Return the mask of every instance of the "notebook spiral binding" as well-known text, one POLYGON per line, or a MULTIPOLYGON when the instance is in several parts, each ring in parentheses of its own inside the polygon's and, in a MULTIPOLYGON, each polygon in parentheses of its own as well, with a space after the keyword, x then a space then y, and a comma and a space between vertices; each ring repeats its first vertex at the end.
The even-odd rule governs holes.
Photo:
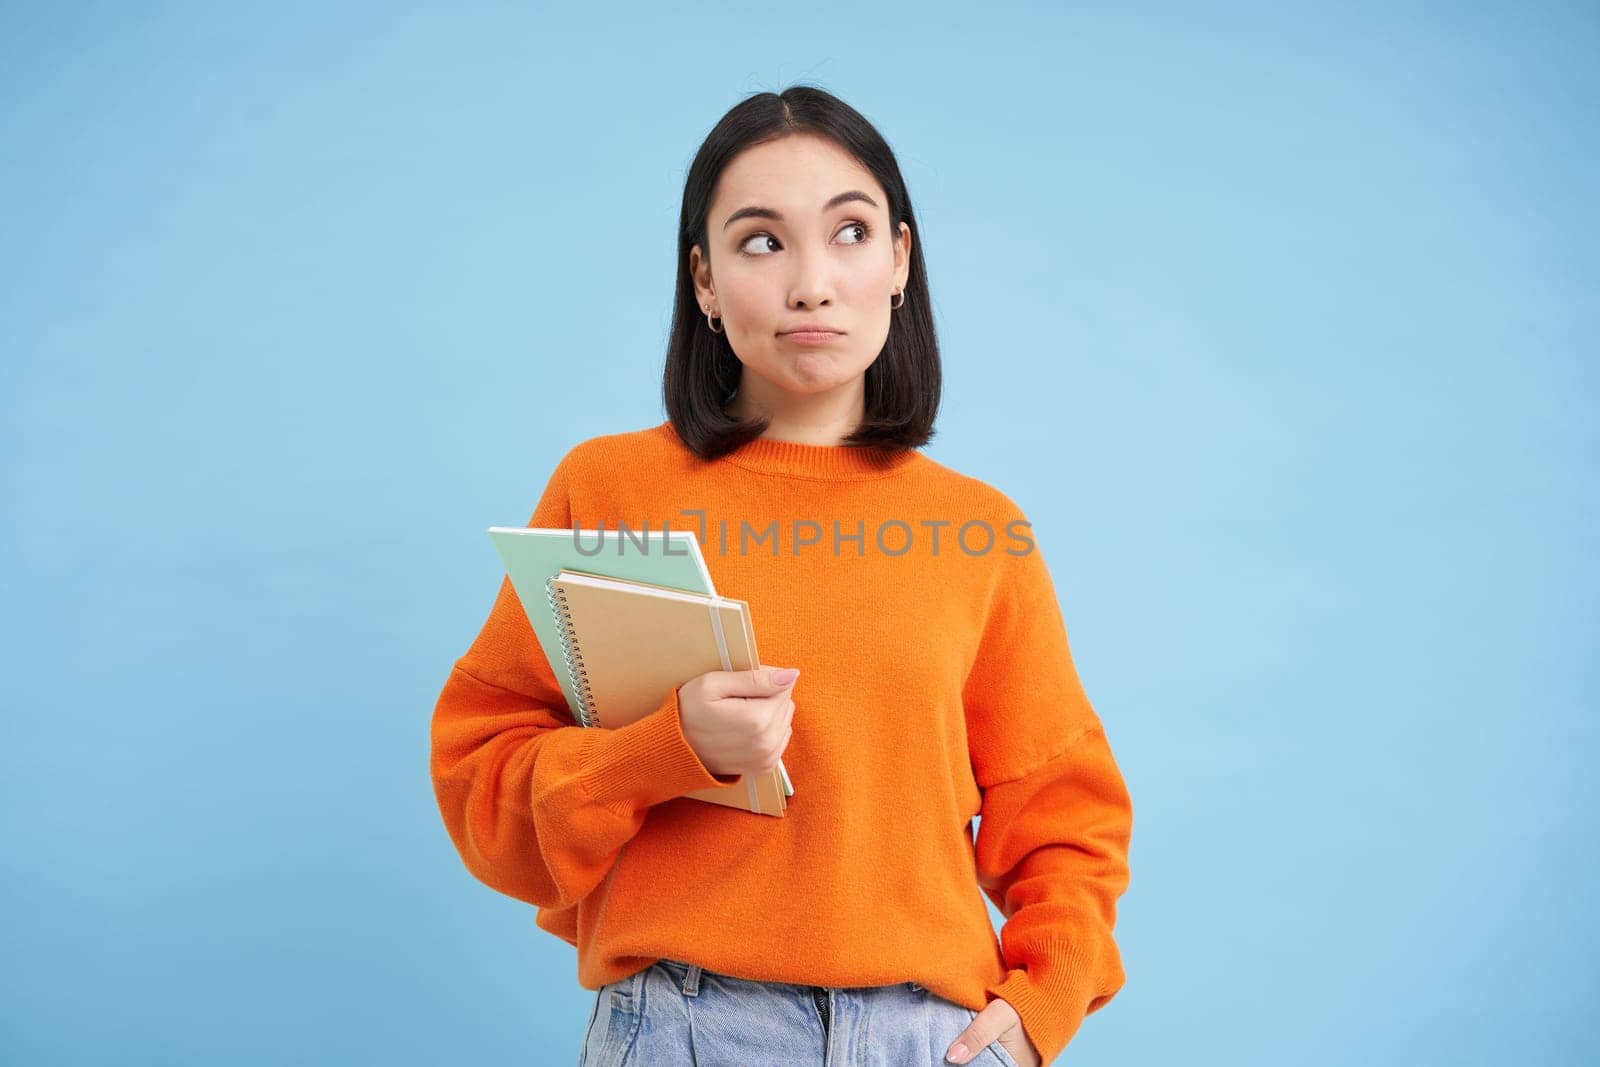
POLYGON ((555 586, 555 576, 546 579, 546 593, 552 613, 557 623, 561 653, 579 705, 575 710, 578 723, 583 726, 598 726, 592 711, 592 695, 590 691, 587 672, 584 668, 580 651, 573 638, 572 616, 564 595, 555 586))

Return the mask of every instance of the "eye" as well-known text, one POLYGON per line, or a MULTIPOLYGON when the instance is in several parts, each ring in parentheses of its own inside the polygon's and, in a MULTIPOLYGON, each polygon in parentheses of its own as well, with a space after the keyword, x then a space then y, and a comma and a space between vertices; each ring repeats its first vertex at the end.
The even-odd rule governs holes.
POLYGON ((739 247, 739 251, 742 255, 762 257, 766 252, 754 252, 749 250, 749 245, 758 238, 762 238, 769 242, 774 242, 776 239, 769 234, 762 232, 758 232, 745 239, 739 247))
MULTIPOLYGON (((745 238, 738 247, 740 254, 753 257, 767 256, 767 252, 757 252, 749 250, 751 246, 758 238, 770 243, 776 243, 777 239, 766 231, 758 231, 745 238)), ((860 239, 844 242, 850 245, 858 245, 866 243, 871 237, 872 229, 867 223, 854 220, 841 227, 840 232, 860 230, 860 239)))
POLYGON ((841 232, 858 229, 862 232, 859 240, 847 243, 856 244, 864 244, 870 237, 871 233, 871 229, 865 222, 854 221, 847 224, 841 232))

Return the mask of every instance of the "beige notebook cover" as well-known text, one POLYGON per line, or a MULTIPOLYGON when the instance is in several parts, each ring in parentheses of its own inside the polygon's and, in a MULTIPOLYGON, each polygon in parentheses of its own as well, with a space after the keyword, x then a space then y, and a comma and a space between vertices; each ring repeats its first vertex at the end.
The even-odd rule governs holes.
MULTIPOLYGON (((564 569, 550 580, 578 694, 591 721, 602 728, 624 727, 656 709, 667 691, 706 671, 751 669, 760 666, 747 601, 688 592, 564 569)), ((767 773, 741 776, 737 782, 684 794, 691 798, 781 817, 786 810, 786 791, 778 767, 767 773)))

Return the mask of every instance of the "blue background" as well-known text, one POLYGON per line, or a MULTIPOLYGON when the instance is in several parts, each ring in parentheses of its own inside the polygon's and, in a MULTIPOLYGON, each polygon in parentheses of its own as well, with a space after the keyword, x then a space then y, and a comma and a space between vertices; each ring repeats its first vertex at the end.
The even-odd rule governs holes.
POLYGON ((558 456, 581 438, 659 423, 678 202, 692 152, 717 118, 746 94, 810 81, 840 95, 875 121, 898 153, 919 217, 948 376, 934 459, 998 485, 1026 509, 1055 578, 1078 664, 1134 795, 1133 878, 1117 926, 1129 983, 1061 1057, 1082 1064, 1567 1064, 1593 1058, 1596 687, 1597 10, 1590 4, 1325 4, 869 7, 269 4, 4 6, 0 42, 0 375, 5 631, 0 1029, 8 1064, 573 1062, 593 994, 577 986, 574 949, 534 928, 532 909, 472 881, 445 835, 427 776, 429 714, 450 666, 482 624, 502 573, 484 527, 525 521, 558 456))

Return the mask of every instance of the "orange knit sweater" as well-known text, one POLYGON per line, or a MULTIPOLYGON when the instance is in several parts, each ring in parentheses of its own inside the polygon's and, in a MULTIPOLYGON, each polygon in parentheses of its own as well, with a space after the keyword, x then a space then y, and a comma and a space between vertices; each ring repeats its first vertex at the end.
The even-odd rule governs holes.
POLYGON ((579 984, 592 991, 668 957, 740 978, 831 986, 874 986, 910 981, 976 1011, 998 996, 1010 1002, 1047 1065, 1125 982, 1113 931, 1117 900, 1128 883, 1131 803, 1101 723, 1078 681, 1051 578, 1021 510, 1002 492, 913 451, 889 452, 758 439, 713 462, 694 456, 668 423, 581 441, 560 459, 527 526, 695 530, 718 593, 748 601, 762 663, 798 669, 791 739, 782 759, 796 790, 781 819, 694 800, 684 794, 719 784, 684 738, 675 690, 647 717, 619 729, 577 727, 513 589, 504 578, 485 625, 446 679, 432 718, 431 776, 443 821, 468 871, 492 889, 537 906, 536 924, 577 947, 579 984), (998 942, 980 888, 1006 917, 998 942))

